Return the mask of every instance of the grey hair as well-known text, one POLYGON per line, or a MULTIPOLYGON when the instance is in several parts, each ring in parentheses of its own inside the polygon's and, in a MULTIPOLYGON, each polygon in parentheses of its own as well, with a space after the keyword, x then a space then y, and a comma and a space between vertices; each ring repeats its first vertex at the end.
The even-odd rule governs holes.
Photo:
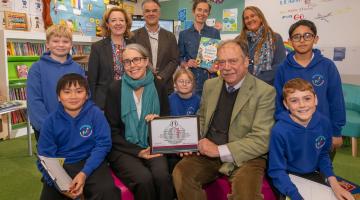
POLYGON ((144 8, 144 4, 151 2, 153 2, 159 6, 160 8, 161 6, 158 0, 144 0, 141 5, 142 9, 143 10, 144 10, 143 6, 144 8))
POLYGON ((124 51, 128 50, 132 50, 136 51, 142 55, 140 56, 142 56, 148 59, 149 63, 148 61, 148 65, 147 67, 151 69, 154 73, 154 69, 153 69, 151 61, 149 57, 150 57, 149 51, 143 46, 141 44, 133 43, 132 44, 126 45, 126 46, 124 51))
POLYGON ((239 46, 242 51, 242 57, 244 58, 248 56, 248 47, 246 43, 236 39, 231 39, 233 40, 226 40, 220 43, 217 49, 217 52, 226 45, 231 43, 239 46))
POLYGON ((149 54, 150 55, 148 50, 143 46, 139 44, 135 43, 131 43, 133 44, 126 45, 125 50, 123 51, 130 50, 134 50, 138 52, 144 57, 149 58, 149 54))

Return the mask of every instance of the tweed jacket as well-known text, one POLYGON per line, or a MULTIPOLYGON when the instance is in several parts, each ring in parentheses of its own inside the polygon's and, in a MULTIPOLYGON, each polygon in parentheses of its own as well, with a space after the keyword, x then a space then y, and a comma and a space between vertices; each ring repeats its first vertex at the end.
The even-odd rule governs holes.
MULTIPOLYGON (((224 163, 219 170, 222 174, 230 175, 236 169, 240 167, 249 160, 261 157, 265 158, 268 151, 270 132, 274 122, 273 116, 275 107, 275 91, 273 87, 258 79, 249 73, 247 73, 240 88, 234 105, 232 113, 225 113, 223 115, 230 114, 231 118, 229 128, 229 140, 226 145, 230 151, 234 161, 233 163, 224 163)), ((209 79, 205 82, 199 113, 201 137, 206 137, 211 119, 216 109, 218 100, 221 92, 224 81, 221 77, 209 79)))

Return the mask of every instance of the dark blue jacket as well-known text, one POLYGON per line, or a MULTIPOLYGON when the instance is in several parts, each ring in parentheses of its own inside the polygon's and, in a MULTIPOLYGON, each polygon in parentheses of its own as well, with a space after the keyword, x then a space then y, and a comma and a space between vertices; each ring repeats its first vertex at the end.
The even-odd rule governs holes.
POLYGON ((333 136, 341 136, 341 128, 345 125, 346 121, 345 105, 344 100, 340 75, 334 63, 330 59, 326 58, 321 54, 320 50, 314 49, 313 51, 314 55, 313 58, 307 67, 303 67, 297 63, 294 58, 295 52, 288 54, 287 58, 277 71, 274 84, 277 93, 276 102, 276 109, 275 116, 286 110, 283 104, 282 90, 285 83, 289 80, 296 78, 301 78, 311 83, 315 90, 318 100, 317 110, 330 119, 332 126, 332 132, 333 136))
POLYGON ((184 99, 179 96, 178 93, 175 92, 170 95, 169 96, 170 115, 173 116, 192 115, 196 115, 197 110, 198 111, 200 104, 200 98, 198 95, 194 94, 189 98, 188 99, 184 99))
POLYGON ((272 179, 274 186, 283 194, 290 197, 293 200, 298 200, 302 199, 295 185, 291 181, 288 174, 290 172, 301 174, 305 174, 317 171, 319 171, 327 177, 334 176, 332 165, 329 155, 332 143, 331 125, 328 119, 323 115, 317 111, 313 115, 307 127, 305 127, 293 121, 287 111, 285 111, 278 115, 278 120, 272 129, 271 133, 269 151, 269 161, 268 174, 272 179))
MULTIPOLYGON (((180 52, 180 63, 184 61, 188 61, 190 59, 196 59, 200 42, 201 37, 206 37, 216 39, 220 39, 220 32, 216 29, 215 28, 204 25, 204 26, 200 33, 193 26, 187 29, 180 32, 179 37, 178 45, 180 52)), ((198 95, 201 96, 204 83, 207 79, 211 76, 207 70, 202 68, 190 68, 193 73, 195 77, 196 84, 196 88, 195 90, 198 95)))
POLYGON ((104 161, 105 157, 110 150, 112 145, 110 128, 106 119, 102 112, 91 100, 87 100, 83 106, 79 114, 74 118, 65 111, 63 105, 59 103, 57 111, 49 115, 49 116, 45 121, 43 125, 38 143, 38 154, 43 156, 57 158, 65 158, 65 163, 68 164, 76 163, 85 159, 85 165, 81 171, 85 173, 87 177, 104 161))

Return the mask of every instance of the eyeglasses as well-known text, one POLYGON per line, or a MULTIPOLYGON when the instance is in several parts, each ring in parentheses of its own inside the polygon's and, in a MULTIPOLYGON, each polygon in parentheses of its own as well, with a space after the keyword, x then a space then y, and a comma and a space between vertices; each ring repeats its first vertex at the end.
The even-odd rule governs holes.
POLYGON ((136 64, 134 65, 140 64, 142 59, 148 59, 145 57, 135 57, 132 59, 124 59, 123 61, 124 67, 128 67, 132 64, 130 63, 136 64))
POLYGON ((178 83, 176 84, 187 85, 191 85, 192 83, 192 81, 190 80, 181 80, 183 79, 175 81, 178 83))
POLYGON ((302 37, 304 40, 305 41, 311 41, 315 36, 314 34, 310 33, 306 33, 302 35, 300 34, 296 34, 292 36, 291 35, 291 40, 295 42, 300 42, 302 37))
POLYGON ((220 68, 222 68, 226 66, 226 62, 227 63, 230 65, 236 65, 238 63, 239 59, 235 58, 234 59, 222 60, 217 60, 216 63, 220 68))

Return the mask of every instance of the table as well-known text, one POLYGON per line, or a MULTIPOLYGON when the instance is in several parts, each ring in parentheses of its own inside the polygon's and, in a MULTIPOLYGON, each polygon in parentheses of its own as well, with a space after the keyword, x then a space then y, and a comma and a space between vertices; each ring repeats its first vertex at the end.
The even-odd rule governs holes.
MULTIPOLYGON (((21 103, 21 105, 12 107, 2 110, 0 110, 0 115, 4 115, 9 113, 15 111, 27 108, 25 100, 18 100, 16 101, 21 103)), ((28 112, 27 115, 27 127, 28 144, 28 151, 30 156, 32 156, 33 155, 32 148, 31 132, 30 122, 28 112)), ((8 129, 9 131, 9 128, 8 129)))

